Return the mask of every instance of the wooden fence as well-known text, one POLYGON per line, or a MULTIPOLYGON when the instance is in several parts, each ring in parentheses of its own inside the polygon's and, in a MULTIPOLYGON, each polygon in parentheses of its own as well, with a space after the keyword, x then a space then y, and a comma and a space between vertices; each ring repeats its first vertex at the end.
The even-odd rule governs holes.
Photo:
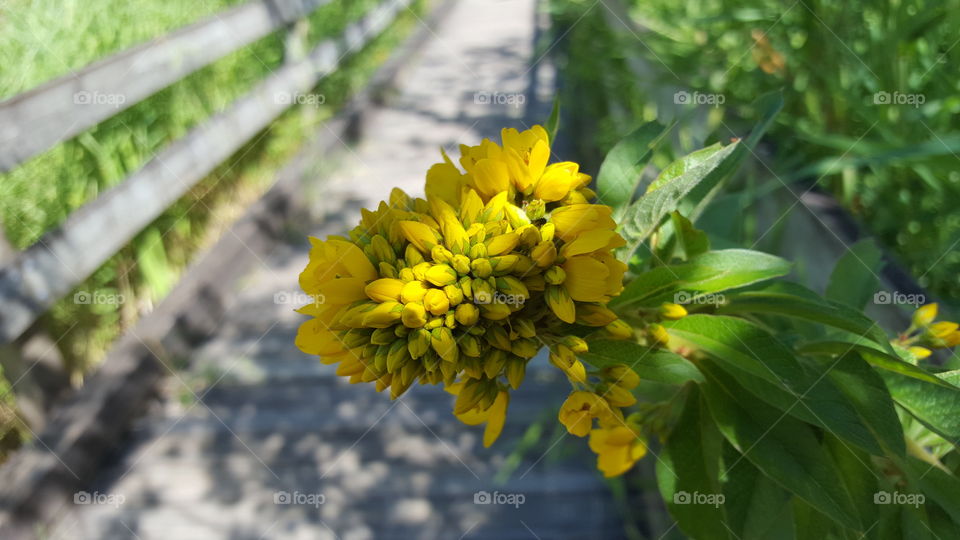
POLYGON ((289 28, 286 63, 261 81, 253 90, 170 144, 116 186, 72 213, 62 224, 22 251, 0 250, 0 344, 13 342, 50 306, 73 289, 211 171, 318 84, 320 80, 337 69, 342 59, 382 33, 411 0, 384 0, 334 38, 323 40, 308 52, 294 26, 330 0, 254 0, 172 33, 115 55, 0 103, 0 172, 9 171, 30 158, 116 114, 220 58, 278 30, 289 28))

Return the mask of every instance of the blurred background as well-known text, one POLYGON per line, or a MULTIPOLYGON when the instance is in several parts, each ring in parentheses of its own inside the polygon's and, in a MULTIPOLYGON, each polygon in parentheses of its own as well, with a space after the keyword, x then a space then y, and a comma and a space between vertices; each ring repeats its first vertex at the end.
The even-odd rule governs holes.
MULTIPOLYGON (((337 411, 361 429, 318 458, 308 439, 289 436, 281 445, 294 453, 266 457, 274 431, 255 406, 250 417, 269 426, 242 436, 228 414, 243 412, 245 395, 287 425, 295 411, 320 406, 318 392, 350 401, 351 392, 306 386, 283 406, 257 402, 252 389, 288 388, 292 381, 330 373, 277 369, 314 362, 291 350, 297 273, 305 261, 305 234, 338 234, 395 184, 416 192, 438 149, 498 135, 500 126, 523 128, 546 119, 555 98, 561 100, 561 134, 553 159, 574 159, 594 174, 603 155, 617 140, 647 120, 676 123, 654 161, 656 168, 707 144, 745 135, 760 116, 754 100, 770 91, 782 90, 785 105, 754 155, 697 221, 717 247, 745 246, 785 255, 797 262, 796 277, 821 287, 835 260, 859 238, 877 239, 877 273, 885 267, 876 316, 910 310, 911 297, 940 302, 948 318, 960 308, 960 34, 960 0, 866 0, 855 5, 831 0, 511 0, 317 1, 165 0, 0 0, 0 294, 4 335, 0 389, 0 455, 13 486, 39 484, 11 470, 70 470, 52 484, 125 495, 128 509, 80 519, 90 536, 151 537, 147 509, 165 506, 122 481, 165 434, 199 402, 206 421, 228 425, 229 448, 269 468, 267 498, 303 472, 278 469, 273 459, 315 460, 316 483, 371 430, 382 446, 390 440, 386 400, 354 403, 373 418, 337 411), (129 408, 129 414, 82 459, 84 441, 63 438, 95 396, 113 396, 91 414, 102 425, 105 411, 129 408), (154 215, 117 190, 133 179, 170 199, 154 215), (216 283, 241 256, 254 269, 218 289, 216 283), (121 345, 132 333, 150 353, 143 361, 121 345), (104 362, 130 368, 96 376, 104 362), (216 403, 220 381, 237 386, 216 403), (110 215, 94 229, 82 229, 96 214, 110 215), (132 398, 116 389, 126 385, 145 396, 132 398), (102 261, 82 255, 102 249, 102 261)), ((655 496, 649 469, 626 481, 605 483, 591 475, 590 459, 569 449, 545 405, 553 402, 533 395, 499 454, 485 454, 460 426, 420 419, 422 412, 446 407, 427 393, 403 440, 428 441, 469 469, 467 494, 514 483, 556 452, 562 465, 543 471, 544 509, 532 506, 502 530, 470 526, 469 511, 443 510, 436 523, 430 509, 443 508, 443 490, 406 505, 385 523, 407 523, 412 534, 572 538, 596 526, 614 537, 670 537, 670 524, 655 496), (578 500, 597 510, 579 529, 562 519, 578 500), (427 521, 402 521, 421 512, 427 521)), ((61 505, 47 511, 46 495, 7 496, 2 503, 25 522, 59 520, 46 534, 55 536, 76 526, 61 505)), ((385 537, 384 524, 327 522, 319 520, 336 537, 385 537)), ((314 529, 259 530, 215 528, 223 537, 313 535, 314 529)), ((224 509, 258 515, 241 504, 243 488, 201 513, 206 518, 224 509)), ((424 465, 420 471, 441 485, 443 470, 424 465)), ((225 448, 200 444, 193 459, 225 448)), ((170 484, 193 477, 182 471, 170 476, 170 484)), ((145 477, 172 470, 163 462, 145 477)), ((564 386, 544 373, 546 388, 564 386)), ((202 531, 184 526, 182 538, 202 531)), ((158 444, 175 452, 179 442, 158 444)))

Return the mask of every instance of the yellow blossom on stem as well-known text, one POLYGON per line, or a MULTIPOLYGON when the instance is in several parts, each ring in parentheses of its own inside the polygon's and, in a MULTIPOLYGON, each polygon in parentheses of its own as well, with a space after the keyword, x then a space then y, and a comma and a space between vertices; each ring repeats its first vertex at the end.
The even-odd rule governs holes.
MULTIPOLYGON (((608 333, 628 333, 605 304, 620 293, 626 266, 612 255, 625 241, 617 232, 610 207, 592 203, 595 193, 587 187, 591 179, 573 162, 549 163, 550 143, 546 130, 536 125, 528 130, 503 129, 500 143, 487 139, 475 146, 462 145, 458 161, 441 151, 442 160, 426 172, 425 198, 415 198, 396 188, 375 209, 362 209, 360 223, 344 237, 313 239, 309 262, 300 277, 301 286, 314 301, 298 311, 310 318, 299 327, 295 344, 355 383, 370 382, 396 399, 414 384, 440 384, 457 395, 453 413, 466 423, 486 423, 485 444, 493 443, 504 425, 510 389, 520 386, 528 363, 546 343, 551 345, 553 363, 576 385, 589 385, 589 375, 577 355, 588 351, 587 341, 571 337, 571 324, 607 328, 608 333)), ((598 408, 595 413, 610 421, 623 415, 597 394, 591 394, 598 408)), ((575 429, 585 436, 591 426, 575 429)))

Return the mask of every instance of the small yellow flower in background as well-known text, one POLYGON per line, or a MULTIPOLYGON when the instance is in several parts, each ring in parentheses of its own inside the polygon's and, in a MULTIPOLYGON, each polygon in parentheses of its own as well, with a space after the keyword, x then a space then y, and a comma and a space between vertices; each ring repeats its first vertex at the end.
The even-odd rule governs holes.
POLYGON ((646 454, 647 450, 646 444, 635 429, 625 424, 601 428, 590 431, 589 446, 597 455, 597 468, 603 472, 605 477, 612 477, 620 475, 632 468, 634 464, 646 454))
POLYGON ((918 308, 913 315, 910 327, 902 334, 896 342, 900 346, 907 347, 913 356, 917 359, 923 359, 932 355, 930 349, 949 348, 960 345, 960 324, 949 321, 934 322, 938 314, 938 304, 932 303, 918 308))
POLYGON ((593 420, 598 419, 604 425, 616 424, 618 419, 622 420, 622 415, 618 410, 611 408, 608 402, 601 396, 593 392, 585 391, 575 391, 569 395, 567 399, 561 407, 558 418, 561 424, 565 426, 570 434, 580 437, 588 435, 593 428, 593 420))
MULTIPOLYGON (((545 343, 551 346, 551 360, 576 385, 589 385, 589 374, 576 355, 587 351, 587 342, 568 336, 570 323, 605 328, 609 334, 626 338, 634 332, 604 305, 621 292, 626 265, 614 258, 613 250, 624 245, 609 207, 590 203, 596 194, 587 187, 591 179, 574 162, 549 163, 550 143, 547 132, 538 125, 527 131, 502 130, 501 144, 485 139, 477 146, 461 146, 460 167, 442 150, 442 161, 426 171, 425 198, 414 198, 396 188, 376 209, 362 210, 360 223, 347 236, 313 240, 308 264, 299 278, 305 293, 325 300, 299 309, 311 318, 300 326, 295 344, 303 351, 337 367, 337 374, 348 377, 351 383, 373 382, 379 392, 388 388, 394 400, 415 383, 440 384, 456 396, 453 414, 469 425, 485 424, 484 444, 488 446, 499 436, 505 420, 511 388, 516 389, 524 378, 527 363, 545 343)), ((620 419, 603 397, 586 428, 574 428, 585 436, 592 427, 592 418, 620 419)), ((623 386, 613 385, 616 402, 626 402, 623 386)))
POLYGON ((669 320, 678 320, 684 317, 688 314, 687 310, 681 305, 673 303, 665 303, 661 305, 659 312, 662 317, 669 320))
POLYGON ((917 328, 927 327, 936 317, 938 310, 938 303, 931 303, 918 308, 915 312, 912 318, 913 326, 917 328))

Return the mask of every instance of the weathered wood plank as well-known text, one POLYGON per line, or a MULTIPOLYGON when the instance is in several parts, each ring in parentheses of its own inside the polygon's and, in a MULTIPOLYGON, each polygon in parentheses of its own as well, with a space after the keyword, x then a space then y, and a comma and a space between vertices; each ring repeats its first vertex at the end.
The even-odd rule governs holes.
POLYGON ((228 110, 216 115, 167 147, 125 181, 76 211, 58 228, 46 234, 35 244, 17 255, 11 263, 0 271, 0 303, 5 307, 0 314, 0 342, 10 341, 20 334, 46 309, 84 279, 200 180, 271 122, 295 101, 290 96, 309 91, 323 77, 336 69, 342 57, 366 43, 388 26, 409 0, 386 0, 360 20, 348 26, 341 38, 322 41, 303 61, 288 64, 277 70, 250 93, 234 102, 228 110))
POLYGON ((331 0, 255 0, 92 64, 78 71, 54 80, 0 103, 0 172, 8 171, 30 158, 118 113, 229 53, 255 41, 327 4, 331 0))

